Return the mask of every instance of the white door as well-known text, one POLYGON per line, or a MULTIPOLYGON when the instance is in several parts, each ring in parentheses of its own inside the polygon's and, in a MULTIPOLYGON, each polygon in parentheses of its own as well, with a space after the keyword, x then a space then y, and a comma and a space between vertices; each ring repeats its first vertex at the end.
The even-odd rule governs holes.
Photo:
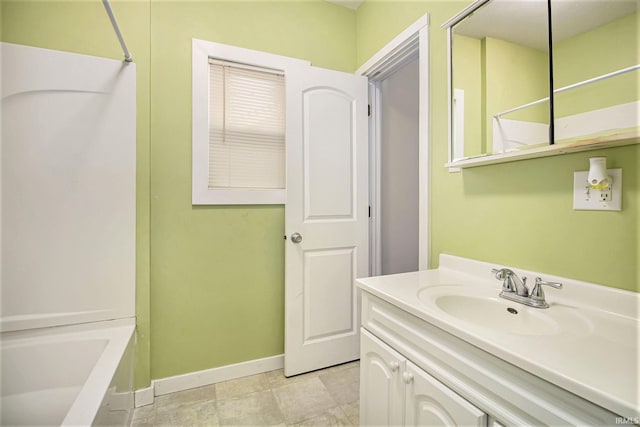
POLYGON ((361 369, 360 386, 360 425, 367 426, 378 425, 391 426, 402 425, 404 416, 404 403, 405 385, 402 376, 405 370, 406 359, 401 355, 362 328, 361 354, 360 365, 361 369))
POLYGON ((287 100, 287 195, 285 215, 286 248, 285 253, 285 375, 290 376, 357 359, 359 355, 359 294, 355 289, 354 278, 368 276, 368 190, 367 79, 361 76, 313 67, 301 67, 300 71, 286 76, 287 100))
POLYGON ((487 426, 487 415, 476 407, 408 360, 406 364, 407 369, 404 377, 406 384, 406 398, 405 421, 407 426, 425 426, 429 425, 448 426, 487 426))

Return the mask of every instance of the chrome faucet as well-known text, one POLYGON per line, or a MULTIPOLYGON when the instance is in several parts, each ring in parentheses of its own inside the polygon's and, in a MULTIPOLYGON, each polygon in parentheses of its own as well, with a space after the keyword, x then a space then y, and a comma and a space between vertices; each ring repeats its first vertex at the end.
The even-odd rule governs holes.
POLYGON ((544 281, 538 276, 534 286, 530 293, 526 285, 527 277, 520 279, 514 271, 502 267, 501 269, 492 269, 492 273, 495 274, 496 279, 503 281, 502 291, 499 296, 503 298, 529 306, 537 308, 548 308, 549 304, 546 301, 542 286, 550 286, 558 289, 562 289, 562 284, 554 282, 544 281))
POLYGON ((503 280, 503 292, 510 292, 514 293, 519 296, 525 297, 529 297, 529 290, 526 284, 527 278, 523 276, 522 280, 518 277, 516 273, 509 269, 504 268, 500 269, 492 269, 492 271, 495 275, 496 279, 503 280))

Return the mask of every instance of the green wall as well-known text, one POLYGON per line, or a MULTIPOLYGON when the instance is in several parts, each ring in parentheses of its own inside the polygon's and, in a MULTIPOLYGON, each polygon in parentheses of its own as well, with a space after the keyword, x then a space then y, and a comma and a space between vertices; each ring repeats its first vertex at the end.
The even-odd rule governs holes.
POLYGON ((464 153, 459 153, 470 157, 480 155, 487 152, 482 130, 483 105, 482 98, 482 83, 484 72, 482 65, 482 51, 481 40, 474 38, 455 34, 453 38, 454 52, 452 66, 453 88, 464 90, 464 127, 465 131, 464 146, 464 153))
MULTIPOLYGON (((488 152, 492 152, 493 140, 493 114, 503 111, 549 96, 549 71, 547 53, 529 47, 498 39, 487 37, 482 40, 484 60, 484 76, 483 83, 486 109, 485 124, 485 146, 488 152)), ((550 115, 549 102, 537 105, 502 116, 506 119, 548 124, 550 115)))
MULTIPOLYGON (((454 34, 453 77, 454 87, 465 90, 465 135, 464 156, 472 156, 492 152, 493 142, 493 114, 549 96, 548 53, 522 45, 490 37, 480 39, 454 34)), ((506 119, 548 124, 550 115, 549 103, 544 103, 502 116, 506 119)))
POLYGON ((447 160, 447 76, 446 31, 439 26, 470 2, 442 1, 389 2, 368 0, 358 9, 357 22, 358 64, 362 63, 410 24, 428 11, 431 15, 430 45, 431 53, 431 208, 430 225, 432 254, 430 266, 438 266, 438 254, 446 253, 560 275, 639 292, 640 274, 640 254, 638 250, 640 219, 639 203, 640 179, 638 172, 640 149, 639 145, 535 159, 467 169, 460 173, 450 173, 442 166, 447 160), (588 169, 588 157, 607 156, 609 168, 623 168, 623 212, 572 211, 573 171, 588 169))
MULTIPOLYGON (((191 206, 191 38, 198 38, 310 60, 314 65, 352 72, 420 16, 430 11, 431 87, 431 266, 437 266, 439 253, 443 252, 557 274, 638 291, 638 206, 640 149, 634 146, 482 167, 451 174, 442 166, 447 160, 446 32, 439 25, 465 6, 467 1, 366 1, 356 12, 318 0, 277 2, 261 1, 137 1, 113 0, 113 6, 138 69, 137 103, 137 311, 136 386, 147 387, 150 380, 279 354, 283 352, 284 211, 281 206, 199 207, 191 206), (574 212, 571 208, 573 170, 586 170, 589 156, 607 155, 610 166, 624 169, 623 212, 574 212)), ((100 1, 56 1, 2 0, 0 10, 3 41, 120 59, 122 55, 100 1)))
POLYGON ((284 350, 284 212, 283 206, 195 207, 191 206, 191 38, 197 38, 309 60, 316 66, 349 71, 355 69, 355 12, 320 0, 300 2, 219 2, 157 1, 151 2, 151 243, 151 376, 158 378, 281 354, 284 350))
MULTIPOLYGON (((634 13, 589 31, 555 43, 553 47, 554 61, 554 86, 558 88, 638 64, 640 59, 640 44, 637 31, 640 27, 640 13, 634 13)), ((555 116, 560 117, 639 100, 640 91, 640 71, 635 71, 555 95, 555 116)))

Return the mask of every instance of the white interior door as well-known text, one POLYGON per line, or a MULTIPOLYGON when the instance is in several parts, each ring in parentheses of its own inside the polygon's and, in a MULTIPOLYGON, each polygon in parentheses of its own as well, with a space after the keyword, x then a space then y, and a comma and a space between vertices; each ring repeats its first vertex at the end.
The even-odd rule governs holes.
POLYGON ((285 375, 290 376, 357 359, 359 355, 359 294, 355 289, 354 278, 368 276, 368 150, 367 127, 367 79, 361 76, 313 67, 301 67, 300 72, 286 77, 287 93, 287 192, 285 228, 287 238, 285 253, 285 375))

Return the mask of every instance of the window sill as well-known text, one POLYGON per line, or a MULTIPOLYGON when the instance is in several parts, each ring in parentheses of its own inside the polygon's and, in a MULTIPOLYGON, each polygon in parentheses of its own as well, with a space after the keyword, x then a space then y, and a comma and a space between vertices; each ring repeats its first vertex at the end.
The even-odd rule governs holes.
POLYGON ((207 189, 199 192, 194 191, 192 195, 192 205, 253 205, 276 204, 285 204, 286 200, 286 190, 282 189, 246 189, 207 189))

